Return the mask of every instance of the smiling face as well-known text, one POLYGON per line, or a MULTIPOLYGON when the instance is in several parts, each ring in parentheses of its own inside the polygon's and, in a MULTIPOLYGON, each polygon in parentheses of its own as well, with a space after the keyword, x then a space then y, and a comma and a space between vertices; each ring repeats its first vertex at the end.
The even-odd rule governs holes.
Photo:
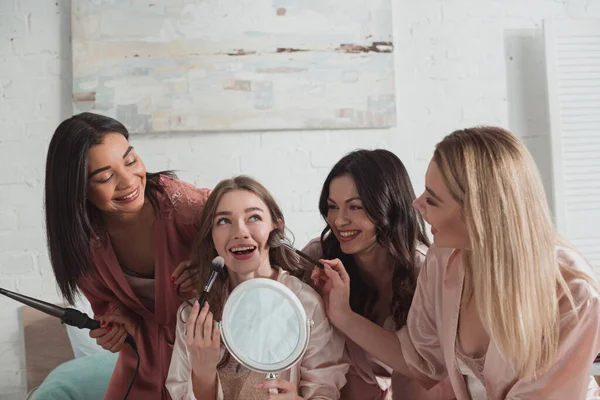
POLYGON ((377 243, 375 226, 366 212, 364 208, 354 181, 350 175, 343 175, 333 179, 330 184, 329 189, 327 220, 328 224, 331 228, 333 233, 340 243, 341 250, 346 254, 355 255, 361 255, 373 249, 377 243))
POLYGON ((103 143, 91 147, 88 152, 88 170, 87 197, 88 201, 102 211, 108 213, 135 213, 140 211, 144 204, 144 192, 146 184, 146 170, 143 163, 125 137, 119 133, 110 133, 104 137, 103 143))
POLYGON ((434 240, 434 244, 440 247, 464 249, 469 248, 469 237, 462 210, 458 202, 451 196, 450 192, 436 163, 431 161, 427 170, 425 179, 426 185, 426 190, 414 201, 413 205, 422 215, 426 222, 430 224, 434 240))
POLYGON ((217 205, 212 227, 212 240, 218 255, 224 258, 231 279, 234 284, 260 276, 269 276, 272 272, 269 257, 269 235, 276 227, 266 204, 255 194, 246 190, 233 190, 224 194, 220 199, 217 205))

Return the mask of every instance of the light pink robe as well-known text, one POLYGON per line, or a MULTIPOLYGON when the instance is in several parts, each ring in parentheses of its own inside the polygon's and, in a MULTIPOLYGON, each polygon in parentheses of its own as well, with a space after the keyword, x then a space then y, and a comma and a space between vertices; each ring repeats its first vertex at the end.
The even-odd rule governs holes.
MULTIPOLYGON (((166 196, 159 195, 160 212, 153 226, 154 283, 155 287, 153 309, 148 309, 144 301, 135 294, 119 264, 108 235, 103 233, 100 241, 92 240, 90 246, 96 271, 81 281, 81 290, 89 301, 95 314, 100 316, 118 306, 122 306, 140 317, 140 326, 132 334, 136 342, 140 357, 139 371, 129 396, 130 399, 159 400, 169 399, 164 383, 167 375, 175 335, 176 313, 181 301, 171 286, 169 278, 174 269, 183 261, 189 259, 191 243, 197 232, 201 213, 209 194, 209 189, 200 189, 181 181, 161 176, 161 183, 165 189, 166 196)), ((107 400, 122 399, 133 375, 136 363, 136 355, 130 347, 126 346, 120 353, 105 396, 107 400)))
MULTIPOLYGON (((289 369, 278 374, 278 378, 287 380, 298 386, 298 392, 305 400, 334 400, 340 398, 340 389, 346 382, 345 376, 349 366, 343 361, 344 343, 344 337, 329 323, 321 297, 310 287, 280 268, 277 280, 292 290, 297 296, 304 307, 307 317, 314 322, 312 328, 308 347, 301 361, 289 369)), ((174 400, 196 400, 192 387, 190 358, 185 342, 186 329, 185 324, 178 317, 175 343, 166 386, 174 400)), ((258 394, 254 384, 264 380, 265 374, 255 372, 251 372, 248 380, 241 384, 238 399, 256 398, 258 394)), ((234 400, 225 398, 222 385, 228 384, 218 372, 218 400, 234 400)), ((183 319, 187 320, 191 308, 182 305, 178 313, 183 313, 183 319)), ((262 393, 266 396, 266 391, 261 389, 262 393)))
MULTIPOLYGON (((577 313, 573 313, 567 298, 563 295, 559 302, 561 317, 561 337, 556 364, 550 371, 531 381, 518 380, 494 343, 490 342, 486 355, 483 373, 488 400, 508 399, 513 400, 549 400, 590 399, 597 386, 591 377, 592 360, 600 350, 600 297, 585 280, 570 280, 569 285, 575 302, 577 313)), ((458 369, 455 347, 464 273, 459 251, 432 246, 428 252, 425 266, 419 276, 417 288, 406 326, 397 332, 407 364, 415 378, 439 380, 448 374, 458 400, 469 400, 464 378, 458 369)), ((588 264, 575 251, 557 248, 557 257, 561 262, 584 271, 590 271, 588 264)))
MULTIPOLYGON (((455 398, 449 380, 445 379, 437 385, 428 390, 415 380, 395 372, 391 368, 374 358, 351 340, 346 337, 346 350, 345 354, 350 364, 350 368, 346 377, 348 382, 342 389, 342 400, 447 400, 455 398)), ((317 260, 323 257, 320 239, 316 238, 310 241, 303 250, 307 254, 317 260)), ((425 260, 425 256, 428 249, 424 244, 418 244, 415 257, 416 263, 415 267, 418 274, 425 260)), ((384 322, 384 327, 389 330, 395 330, 395 325, 391 316, 384 322)))

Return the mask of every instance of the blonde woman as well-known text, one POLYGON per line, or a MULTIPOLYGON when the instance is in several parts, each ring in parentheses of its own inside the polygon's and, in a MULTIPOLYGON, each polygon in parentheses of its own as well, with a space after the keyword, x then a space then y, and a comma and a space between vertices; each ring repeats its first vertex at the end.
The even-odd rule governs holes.
POLYGON ((530 154, 515 136, 501 128, 481 127, 457 131, 449 135, 438 144, 426 175, 426 191, 413 203, 431 226, 434 242, 427 255, 425 266, 419 276, 416 291, 406 325, 395 333, 387 331, 351 311, 348 300, 349 278, 340 260, 322 260, 327 264, 324 293, 330 320, 353 341, 396 370, 412 377, 429 386, 449 375, 457 399, 591 399, 597 387, 590 375, 593 358, 600 350, 600 296, 588 265, 578 253, 563 244, 552 223, 538 172, 530 154))

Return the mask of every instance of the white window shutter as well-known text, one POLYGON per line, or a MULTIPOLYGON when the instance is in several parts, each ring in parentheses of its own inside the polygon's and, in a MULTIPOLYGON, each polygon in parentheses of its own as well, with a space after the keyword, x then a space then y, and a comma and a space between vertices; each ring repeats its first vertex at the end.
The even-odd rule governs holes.
POLYGON ((594 267, 596 276, 600 276, 600 60, 600 20, 580 20, 576 21, 545 21, 544 28, 550 118, 553 176, 553 189, 555 222, 560 233, 578 249, 594 267))

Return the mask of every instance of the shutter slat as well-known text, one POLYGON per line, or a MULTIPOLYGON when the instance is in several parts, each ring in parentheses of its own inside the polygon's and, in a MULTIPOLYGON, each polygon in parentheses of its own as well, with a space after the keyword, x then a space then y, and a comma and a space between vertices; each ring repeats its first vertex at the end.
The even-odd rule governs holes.
POLYGON ((600 271, 600 21, 558 21, 554 23, 545 23, 546 60, 550 108, 551 134, 554 174, 554 208, 557 225, 561 234, 575 246, 594 267, 598 276, 600 271))

